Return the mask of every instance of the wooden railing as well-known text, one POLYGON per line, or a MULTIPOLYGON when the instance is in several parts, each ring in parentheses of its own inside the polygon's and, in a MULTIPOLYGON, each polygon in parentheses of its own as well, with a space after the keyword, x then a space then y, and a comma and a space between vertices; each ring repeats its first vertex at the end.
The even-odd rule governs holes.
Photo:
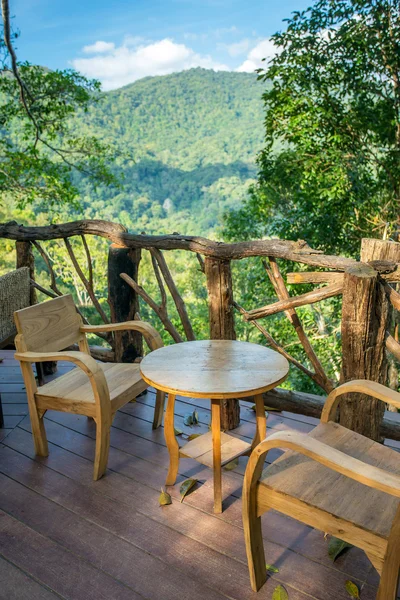
MULTIPOLYGON (((40 227, 25 227, 13 222, 0 225, 0 238, 16 240, 17 266, 30 266, 32 287, 54 297, 61 294, 53 267, 43 242, 62 239, 78 277, 102 320, 108 323, 108 317, 94 291, 92 261, 85 235, 100 236, 110 241, 108 261, 108 298, 113 322, 138 317, 139 297, 153 310, 175 343, 184 339, 168 315, 167 288, 172 298, 186 339, 193 340, 195 336, 186 306, 164 257, 164 251, 185 250, 195 254, 206 279, 209 311, 209 334, 211 339, 235 339, 234 310, 263 334, 268 344, 314 381, 324 392, 329 393, 338 383, 327 375, 304 329, 296 309, 335 296, 342 295, 342 381, 366 378, 387 384, 387 350, 400 361, 400 345, 397 340, 397 328, 393 327, 392 307, 400 311, 400 295, 392 285, 400 281, 400 244, 388 241, 364 239, 361 248, 361 261, 344 257, 326 255, 309 247, 305 241, 261 240, 232 243, 222 243, 200 237, 175 234, 158 236, 131 234, 122 225, 98 220, 92 220, 40 227), (235 301, 232 283, 231 262, 254 256, 264 257, 263 265, 277 295, 277 301, 262 307, 242 307, 235 301), (295 358, 272 337, 260 320, 282 312, 290 321, 309 361, 308 367, 295 358), (142 250, 149 251, 154 274, 162 302, 157 302, 139 283, 139 264, 142 250), (33 248, 37 251, 48 268, 50 279, 50 291, 35 282, 33 248), (285 280, 279 268, 277 258, 328 270, 289 273, 285 280), (80 265, 69 239, 80 235, 88 267, 86 276, 80 265), (290 296, 286 284, 312 283, 316 285, 327 284, 304 294, 290 296)), ((384 407, 381 402, 353 396, 341 404, 340 422, 374 439, 380 439, 384 407)), ((112 349, 112 360, 133 360, 142 353, 141 339, 128 333, 105 337, 112 349)), ((230 429, 237 426, 239 417, 238 402, 230 401, 223 411, 223 428, 230 429)))

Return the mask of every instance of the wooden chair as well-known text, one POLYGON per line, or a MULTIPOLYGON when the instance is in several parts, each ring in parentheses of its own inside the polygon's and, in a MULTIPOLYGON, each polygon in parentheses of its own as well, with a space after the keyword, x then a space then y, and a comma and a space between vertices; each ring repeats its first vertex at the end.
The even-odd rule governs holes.
MULTIPOLYGON (((142 321, 130 321, 122 323, 95 326, 83 325, 81 318, 77 312, 71 295, 65 295, 58 298, 17 311, 14 315, 18 333, 15 339, 16 352, 15 357, 20 363, 26 389, 35 451, 40 456, 48 456, 48 447, 43 420, 44 415, 47 409, 84 415, 94 418, 96 425, 96 442, 94 468, 94 480, 99 479, 106 470, 109 450, 110 430, 113 418, 117 410, 143 392, 148 386, 141 377, 138 363, 97 363, 90 355, 89 347, 85 333, 115 331, 131 329, 142 333, 150 349, 154 350, 163 346, 161 337, 151 325, 142 321), (78 367, 38 388, 31 363, 61 360, 73 363, 78 367), (79 344, 79 351, 59 351, 75 343, 79 344)), ((164 405, 163 393, 158 393, 156 404, 153 429, 161 423, 164 405)))
POLYGON ((375 397, 400 409, 400 394, 379 384, 368 381, 358 380, 343 384, 328 395, 322 414, 320 424, 308 434, 288 432, 278 432, 268 437, 255 448, 249 460, 245 475, 243 491, 243 523, 251 584, 254 591, 258 591, 267 578, 261 527, 261 515, 271 508, 350 543, 364 550, 381 576, 377 600, 396 600, 400 563, 400 458, 397 452, 345 428, 334 422, 342 394, 358 392, 375 397), (287 449, 285 453, 262 472, 266 455, 271 448, 287 449))

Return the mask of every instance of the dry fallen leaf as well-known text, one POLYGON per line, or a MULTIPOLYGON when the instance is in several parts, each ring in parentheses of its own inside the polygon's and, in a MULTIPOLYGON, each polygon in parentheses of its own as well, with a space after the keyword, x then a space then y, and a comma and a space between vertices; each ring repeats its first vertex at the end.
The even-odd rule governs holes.
POLYGON ((289 598, 288 594, 286 590, 282 585, 278 585, 274 590, 273 594, 272 595, 272 600, 288 600, 289 598))
POLYGON ((159 505, 162 506, 168 505, 172 504, 172 499, 169 493, 167 492, 162 488, 161 489, 161 493, 159 497, 159 505))
POLYGON ((184 497, 186 496, 188 492, 192 489, 197 482, 199 480, 192 478, 186 480, 181 484, 180 488, 180 492, 181 498, 180 502, 183 502, 184 497))
POLYGON ((192 433, 194 434, 190 434, 187 438, 188 441, 190 441, 197 438, 198 437, 199 437, 203 434, 197 433, 192 433))
MULTIPOLYGON (((281 412, 281 410, 277 408, 264 406, 265 411, 280 412, 281 412)), ((256 412, 256 406, 255 404, 251 406, 250 410, 254 410, 252 411, 256 412)))
POLYGON ((223 467, 225 470, 230 471, 234 469, 238 466, 239 462, 239 458, 237 458, 228 463, 223 467))
POLYGON ((345 584, 346 589, 351 598, 359 599, 360 598, 359 591, 358 587, 352 581, 348 580, 347 580, 345 584))

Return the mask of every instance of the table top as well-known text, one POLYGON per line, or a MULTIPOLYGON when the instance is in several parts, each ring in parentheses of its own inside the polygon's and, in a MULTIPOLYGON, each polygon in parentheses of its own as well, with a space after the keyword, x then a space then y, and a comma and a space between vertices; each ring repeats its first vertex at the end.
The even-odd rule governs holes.
POLYGON ((280 384, 286 378, 289 368, 289 362, 278 353, 262 346, 246 342, 219 340, 207 340, 179 343, 158 349, 147 355, 139 365, 143 379, 149 384, 162 391, 189 397, 222 399, 246 397, 265 392, 280 384))

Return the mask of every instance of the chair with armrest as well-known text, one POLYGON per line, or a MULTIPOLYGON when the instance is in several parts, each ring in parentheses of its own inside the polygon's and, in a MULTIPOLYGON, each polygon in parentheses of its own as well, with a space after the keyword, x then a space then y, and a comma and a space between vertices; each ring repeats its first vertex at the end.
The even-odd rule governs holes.
POLYGON ((335 423, 337 408, 343 394, 358 392, 377 398, 400 409, 400 394, 380 384, 371 381, 355 380, 341 385, 329 394, 322 413, 320 424, 308 434, 280 432, 270 435, 254 449, 246 469, 243 491, 243 523, 251 584, 254 591, 258 591, 266 580, 267 576, 261 528, 261 515, 271 509, 278 511, 350 543, 364 550, 381 576, 377 600, 396 600, 400 565, 400 457, 397 452, 335 423), (265 457, 271 448, 286 449, 285 453, 263 471, 265 457))
MULTIPOLYGON (((106 470, 109 450, 110 430, 113 418, 117 410, 147 389, 148 386, 141 377, 138 363, 97 363, 91 356, 85 333, 124 330, 130 329, 140 331, 152 351, 163 345, 160 335, 150 324, 142 321, 132 321, 97 326, 83 325, 81 318, 77 312, 71 295, 66 295, 49 301, 16 311, 14 315, 18 333, 15 339, 16 352, 15 357, 20 363, 26 389, 35 451, 40 456, 48 456, 48 447, 43 420, 44 415, 47 409, 84 415, 94 418, 96 425, 96 441, 94 467, 94 480, 99 479, 106 470), (33 372, 32 363, 63 360, 73 363, 78 367, 51 381, 38 387, 33 372), (60 351, 76 343, 80 351, 60 351)), ((162 394, 157 395, 153 429, 161 423, 164 406, 164 398, 162 394)))

